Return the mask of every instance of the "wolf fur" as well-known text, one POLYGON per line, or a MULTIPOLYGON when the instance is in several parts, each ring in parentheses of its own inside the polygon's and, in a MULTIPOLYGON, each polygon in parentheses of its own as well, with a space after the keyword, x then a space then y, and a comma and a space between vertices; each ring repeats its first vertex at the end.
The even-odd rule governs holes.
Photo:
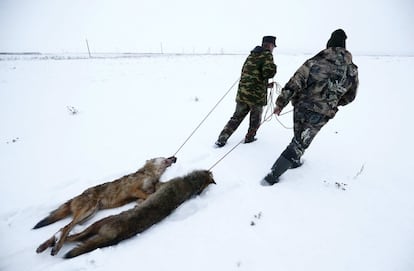
POLYGON ((136 172, 122 177, 116 180, 92 187, 86 190, 81 194, 71 199, 54 210, 48 216, 37 223, 33 228, 36 229, 48 225, 71 215, 73 216, 72 221, 68 224, 59 230, 60 234, 59 240, 57 240, 57 234, 54 235, 39 246, 36 251, 38 253, 42 252, 49 247, 53 247, 51 253, 52 255, 56 255, 61 248, 66 238, 75 225, 89 218, 99 210, 118 207, 135 200, 145 200, 150 194, 154 193, 157 188, 161 176, 169 166, 176 162, 176 158, 172 157, 166 158, 161 157, 151 159, 146 161, 145 165, 136 172))
POLYGON ((96 222, 80 233, 68 236, 66 242, 81 242, 78 246, 69 251, 64 258, 72 258, 99 248, 114 245, 124 240, 144 231, 165 218, 171 213, 181 204, 195 195, 199 194, 210 184, 215 183, 211 172, 206 170, 196 170, 183 177, 178 177, 164 183, 159 189, 140 205, 116 215, 109 216, 96 222))

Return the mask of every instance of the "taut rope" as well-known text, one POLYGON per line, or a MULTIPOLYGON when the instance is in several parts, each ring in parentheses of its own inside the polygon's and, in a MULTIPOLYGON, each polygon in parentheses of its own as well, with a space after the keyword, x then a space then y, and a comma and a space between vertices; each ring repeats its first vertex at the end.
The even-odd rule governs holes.
MULTIPOLYGON (((270 92, 269 92, 267 109, 266 109, 263 121, 259 125, 256 130, 256 132, 263 123, 271 120, 274 114, 274 105, 273 92, 279 93, 281 88, 279 84, 275 81, 274 84, 270 92)), ((218 164, 228 155, 233 151, 241 144, 245 141, 243 139, 239 142, 226 153, 208 169, 210 171, 218 164)), ((281 125, 281 126, 287 129, 291 129, 293 128, 285 126, 282 122, 280 122, 276 115, 276 119, 281 125)), ((290 110, 288 111, 280 114, 280 116, 287 114, 293 111, 294 110, 290 110)))
POLYGON ((189 140, 199 128, 209 116, 222 101, 233 88, 237 83, 239 81, 240 77, 231 85, 231 86, 227 91, 219 100, 208 113, 204 118, 192 132, 184 142, 178 149, 175 153, 174 156, 178 155, 177 154, 189 140))

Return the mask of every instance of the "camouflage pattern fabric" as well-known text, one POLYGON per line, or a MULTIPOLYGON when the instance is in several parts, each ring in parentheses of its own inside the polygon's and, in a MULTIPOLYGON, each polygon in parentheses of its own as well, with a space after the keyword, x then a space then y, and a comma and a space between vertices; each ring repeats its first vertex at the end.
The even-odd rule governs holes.
POLYGON ((333 118, 338 110, 337 106, 343 106, 353 101, 356 95, 358 84, 358 70, 356 65, 352 63, 352 54, 345 49, 340 47, 332 47, 322 51, 315 56, 305 62, 296 72, 282 90, 281 94, 277 97, 276 106, 283 108, 291 101, 293 106, 303 108, 333 118))
POLYGON ((248 132, 245 138, 253 138, 256 134, 257 130, 261 123, 261 119, 263 110, 263 106, 252 106, 241 102, 237 102, 235 111, 233 115, 223 129, 219 136, 218 140, 221 142, 226 142, 227 140, 234 132, 239 126, 249 112, 250 112, 250 119, 248 132))
POLYGON ((277 107, 284 108, 291 101, 294 108, 294 137, 291 142, 282 154, 287 159, 294 163, 298 163, 301 157, 321 128, 332 118, 333 118, 338 110, 337 106, 343 106, 353 101, 356 95, 359 82, 358 75, 357 66, 352 63, 352 55, 346 49, 339 47, 332 47, 322 51, 312 58, 308 60, 299 68, 291 79, 287 83, 278 97, 276 103, 277 107))
POLYGON ((243 66, 237 94, 236 98, 236 102, 240 102, 252 105, 256 105, 265 106, 267 103, 267 89, 268 79, 272 78, 276 73, 277 68, 274 62, 272 53, 268 50, 260 46, 256 46, 247 58, 243 66))
POLYGON ((296 107, 294 110, 294 136, 292 140, 286 149, 282 154, 284 157, 294 163, 299 163, 301 157, 309 146, 314 138, 324 125, 329 121, 329 117, 325 115, 318 113, 310 111, 306 109, 296 107))

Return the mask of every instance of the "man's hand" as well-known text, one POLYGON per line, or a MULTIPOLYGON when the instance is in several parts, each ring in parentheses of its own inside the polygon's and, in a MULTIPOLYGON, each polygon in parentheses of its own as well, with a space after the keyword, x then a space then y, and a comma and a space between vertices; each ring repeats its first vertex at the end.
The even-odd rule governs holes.
POLYGON ((274 110, 274 115, 275 113, 278 117, 279 116, 282 110, 280 107, 276 106, 276 108, 274 110))
POLYGON ((274 82, 270 82, 269 84, 268 82, 267 88, 273 88, 274 86, 274 82))

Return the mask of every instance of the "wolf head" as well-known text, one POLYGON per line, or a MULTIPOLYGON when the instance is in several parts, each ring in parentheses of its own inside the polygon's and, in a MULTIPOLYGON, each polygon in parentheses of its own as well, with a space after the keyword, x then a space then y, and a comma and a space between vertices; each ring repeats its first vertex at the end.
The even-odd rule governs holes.
POLYGON ((208 170, 195 170, 187 175, 186 178, 192 185, 195 189, 194 194, 201 194, 206 187, 211 184, 217 184, 214 180, 212 172, 208 170))
POLYGON ((149 170, 153 171, 155 175, 162 175, 168 167, 169 167, 177 161, 177 158, 174 156, 172 156, 168 158, 162 157, 154 158, 146 161, 145 165, 143 166, 149 170))

